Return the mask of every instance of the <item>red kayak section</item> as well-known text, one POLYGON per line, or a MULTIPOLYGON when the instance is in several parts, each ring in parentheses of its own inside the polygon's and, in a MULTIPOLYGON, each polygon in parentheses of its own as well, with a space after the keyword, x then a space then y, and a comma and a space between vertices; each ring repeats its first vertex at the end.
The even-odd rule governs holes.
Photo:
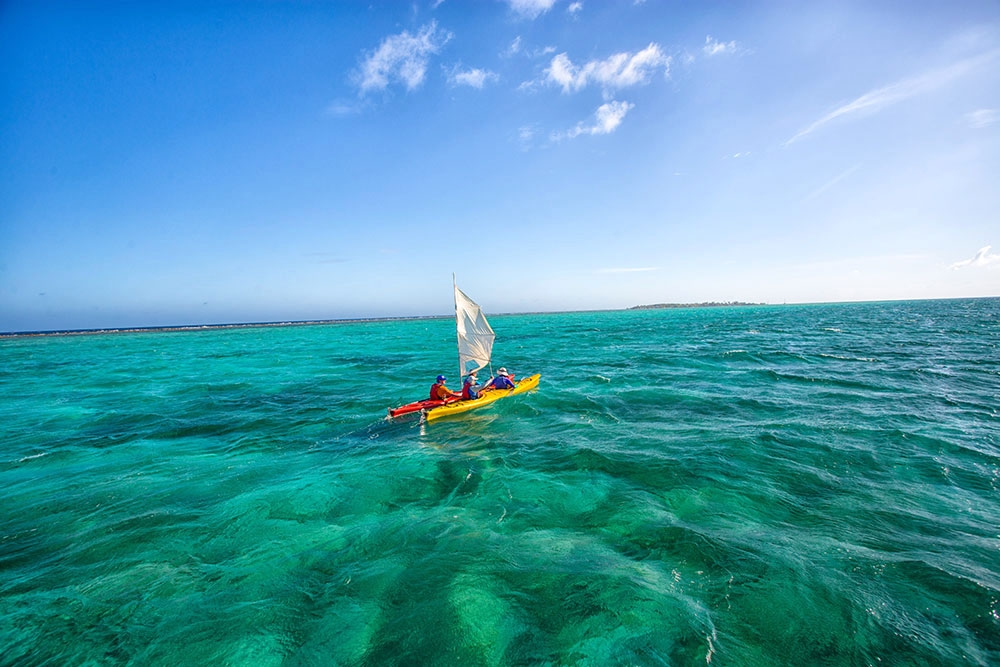
POLYGON ((390 408, 388 411, 389 417, 393 418, 420 411, 424 409, 428 409, 455 402, 462 399, 456 398, 451 398, 446 400, 432 400, 428 399, 412 403, 395 408, 390 408))

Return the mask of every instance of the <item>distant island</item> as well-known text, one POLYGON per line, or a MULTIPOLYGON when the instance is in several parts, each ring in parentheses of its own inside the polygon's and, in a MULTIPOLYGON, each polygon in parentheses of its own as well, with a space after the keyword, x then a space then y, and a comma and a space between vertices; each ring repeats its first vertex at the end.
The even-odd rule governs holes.
POLYGON ((665 303, 633 306, 627 309, 629 310, 660 309, 691 308, 718 307, 747 306, 759 306, 768 305, 765 303, 752 303, 737 301, 729 302, 712 302, 690 303, 665 303))

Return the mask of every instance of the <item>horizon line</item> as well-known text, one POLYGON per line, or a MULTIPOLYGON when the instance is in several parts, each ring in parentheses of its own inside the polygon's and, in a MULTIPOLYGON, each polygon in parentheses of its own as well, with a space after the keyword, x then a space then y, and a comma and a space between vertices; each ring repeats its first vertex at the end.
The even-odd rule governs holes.
MULTIPOLYGON (((433 314, 427 315, 336 318, 321 319, 265 321, 117 327, 14 331, 0 332, 0 339, 23 337, 36 337, 130 333, 176 332, 218 329, 256 328, 360 323, 441 319, 451 319, 453 314, 433 314)), ((846 301, 817 301, 772 303, 764 302, 703 302, 647 304, 613 308, 596 308, 542 311, 492 312, 489 316, 546 315, 643 310, 662 310, 664 306, 695 308, 702 307, 756 307, 852 304, 997 299, 1000 295, 990 296, 886 299, 846 301)))

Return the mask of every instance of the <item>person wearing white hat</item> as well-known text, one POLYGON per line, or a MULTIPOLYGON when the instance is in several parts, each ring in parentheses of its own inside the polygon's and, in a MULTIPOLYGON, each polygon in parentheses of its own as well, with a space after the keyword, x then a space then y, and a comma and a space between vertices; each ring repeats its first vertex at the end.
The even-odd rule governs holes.
POLYGON ((497 376, 493 378, 487 383, 486 388, 506 390, 515 388, 515 384, 513 382, 513 376, 508 374, 506 368, 502 367, 497 371, 497 376))

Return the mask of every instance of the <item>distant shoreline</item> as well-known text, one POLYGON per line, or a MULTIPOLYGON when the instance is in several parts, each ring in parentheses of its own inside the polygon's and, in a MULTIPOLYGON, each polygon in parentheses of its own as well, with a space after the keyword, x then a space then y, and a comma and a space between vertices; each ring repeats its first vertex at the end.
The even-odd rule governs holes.
POLYGON ((726 307, 761 306, 765 306, 769 304, 765 303, 753 303, 747 302, 734 301, 730 302, 712 302, 690 303, 666 303, 632 306, 626 310, 668 309, 691 308, 726 307))
MULTIPOLYGON (((86 329, 14 332, 0 332, 0 339, 31 337, 71 336, 128 333, 199 331, 206 330, 328 325, 357 323, 453 319, 454 314, 435 315, 369 317, 311 320, 297 320, 266 322, 172 325, 141 327, 113 327, 86 329)), ((978 299, 996 299, 1000 296, 981 297, 953 297, 938 299, 892 299, 881 301, 811 302, 787 304, 775 304, 734 301, 730 302, 670 303, 638 305, 626 308, 570 310, 566 311, 539 311, 494 313, 490 316, 554 315, 576 313, 651 310, 732 307, 754 307, 778 305, 818 305, 909 302, 918 301, 944 301, 978 299)))
POLYGON ((341 324, 393 321, 427 320, 451 318, 451 315, 429 315, 421 316, 354 318, 319 320, 297 320, 266 322, 177 325, 141 327, 109 327, 105 328, 22 332, 8 332, 0 333, 0 338, 64 336, 135 333, 175 332, 228 329, 263 328, 297 326, 341 324))
MULTIPOLYGON (((317 320, 296 320, 263 322, 173 325, 141 327, 112 327, 84 329, 14 332, 0 332, 0 339, 11 338, 95 335, 130 333, 183 332, 225 329, 235 329, 352 324, 374 322, 385 322, 454 319, 454 313, 445 315, 428 315, 345 318, 317 320)), ((576 311, 543 311, 493 313, 489 316, 540 315, 613 311, 622 309, 596 309, 576 311)))

